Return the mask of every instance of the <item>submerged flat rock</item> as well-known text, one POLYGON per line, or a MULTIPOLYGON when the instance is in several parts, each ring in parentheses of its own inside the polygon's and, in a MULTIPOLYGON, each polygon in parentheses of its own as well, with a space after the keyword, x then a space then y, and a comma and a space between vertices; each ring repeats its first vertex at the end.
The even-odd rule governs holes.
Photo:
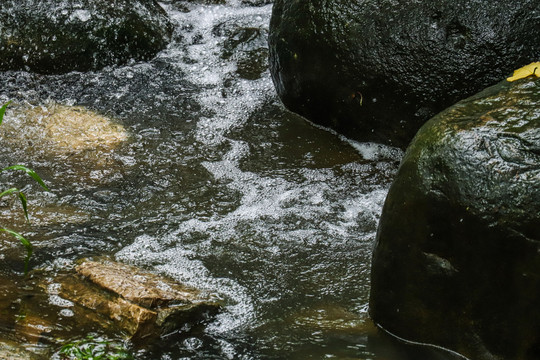
POLYGON ((59 279, 61 286, 58 295, 78 305, 91 310, 114 324, 103 324, 103 327, 115 327, 134 340, 152 338, 176 330, 189 328, 206 320, 219 311, 221 306, 216 297, 211 296, 198 290, 187 287, 172 280, 125 264, 103 259, 97 261, 85 259, 78 264, 76 271, 78 276, 68 275, 59 279))
POLYGON ((148 272, 144 272, 137 268, 129 265, 108 261, 85 261, 80 264, 76 267, 77 273, 85 277, 92 282, 101 287, 119 295, 123 298, 138 305, 150 308, 175 304, 187 304, 201 300, 201 295, 199 291, 195 289, 191 289, 158 275, 148 272))
POLYGON ((39 106, 29 107, 14 107, 13 111, 14 118, 9 117, 3 122, 0 134, 11 145, 25 146, 30 140, 35 150, 46 149, 48 153, 69 155, 84 152, 97 152, 101 153, 112 150, 120 145, 128 139, 128 135, 123 126, 117 123, 112 119, 80 106, 68 106, 54 103, 50 103, 39 106))
POLYGON ((0 359, 5 360, 35 360, 38 358, 34 355, 23 348, 16 344, 2 340, 0 340, 0 359))
MULTIPOLYGON (((82 106, 70 106, 50 101, 35 105, 11 104, 0 128, 0 139, 7 150, 13 153, 13 160, 21 163, 28 162, 43 162, 52 163, 56 166, 64 166, 65 175, 74 177, 66 183, 74 181, 88 186, 105 181, 106 177, 121 173, 126 167, 126 163, 120 160, 117 155, 120 148, 130 141, 130 135, 127 129, 116 119, 107 115, 82 106)), ((57 181, 55 187, 62 187, 57 181)), ((40 168, 35 168, 36 171, 40 172, 40 168)))

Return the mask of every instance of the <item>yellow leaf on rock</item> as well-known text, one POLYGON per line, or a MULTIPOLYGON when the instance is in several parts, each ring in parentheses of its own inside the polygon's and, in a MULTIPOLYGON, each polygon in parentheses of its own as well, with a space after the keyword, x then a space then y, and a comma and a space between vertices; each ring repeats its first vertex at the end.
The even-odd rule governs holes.
POLYGON ((540 62, 534 62, 530 64, 516 70, 514 72, 512 77, 507 78, 507 81, 511 82, 519 79, 534 75, 537 77, 540 77, 540 62))

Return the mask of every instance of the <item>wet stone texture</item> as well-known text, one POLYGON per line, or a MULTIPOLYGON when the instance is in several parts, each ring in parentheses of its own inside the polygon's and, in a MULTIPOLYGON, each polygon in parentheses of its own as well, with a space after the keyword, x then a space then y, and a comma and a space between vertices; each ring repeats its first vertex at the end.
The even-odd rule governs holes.
POLYGON ((436 116, 423 126, 408 149, 385 203, 379 227, 373 259, 370 312, 375 321, 387 331, 412 341, 440 345, 476 360, 531 360, 540 358, 540 212, 540 79, 528 78, 511 83, 505 81, 455 105, 436 116))
POLYGON ((246 5, 257 6, 262 6, 270 4, 274 2, 273 0, 241 0, 242 4, 246 5))
POLYGON ((36 360, 37 358, 35 355, 27 351, 18 345, 10 342, 0 341, 0 359, 5 360, 36 360))
POLYGON ((539 25, 540 3, 535 0, 491 1, 479 0, 409 1, 379 0, 333 0, 322 3, 312 0, 278 0, 274 3, 269 36, 270 68, 277 92, 287 107, 314 122, 331 127, 354 139, 389 143, 404 148, 424 122, 443 109, 497 82, 513 70, 540 58, 540 50, 536 36, 539 25))
POLYGON ((0 8, 0 70, 25 70, 41 73, 63 73, 75 70, 80 71, 96 70, 109 65, 123 64, 130 60, 148 60, 168 44, 172 32, 172 26, 165 12, 155 0, 142 0, 132 1, 120 0, 112 2, 107 0, 49 0, 45 1, 29 0, 5 0, 0 8))
POLYGON ((268 57, 267 32, 265 29, 257 27, 240 26, 236 23, 230 22, 224 22, 215 27, 212 32, 215 35, 226 39, 223 44, 222 58, 226 60, 231 59, 235 60, 237 65, 236 73, 243 79, 254 80, 261 78, 261 74, 268 69, 268 57))
MULTIPOLYGON (((97 174, 119 174, 126 170, 126 165, 117 156, 118 149, 130 141, 131 135, 118 119, 102 114, 82 106, 68 106, 49 101, 33 106, 26 104, 11 104, 0 129, 0 135, 4 148, 11 153, 12 158, 25 160, 12 160, 17 161, 49 162, 54 164, 45 169, 35 169, 48 183, 49 179, 48 171, 54 168, 63 167, 62 173, 76 176, 76 181, 88 187, 96 185, 103 181, 97 174)), ((54 211, 59 214, 72 211, 65 206, 54 211)), ((65 186, 58 181, 54 184, 47 183, 55 189, 65 186)), ((66 177, 66 183, 73 182, 66 177)))
POLYGON ((50 102, 31 107, 27 106, 15 106, 9 117, 2 125, 0 132, 4 142, 14 147, 23 147, 30 143, 35 147, 33 154, 40 149, 45 149, 50 156, 55 155, 77 156, 78 154, 91 152, 98 153, 100 157, 118 147, 129 138, 125 128, 112 119, 80 106, 67 106, 50 102))
POLYGON ((57 281, 62 285, 55 292, 63 298, 90 310, 101 316, 101 326, 105 328, 114 326, 136 342, 155 338, 163 334, 177 330, 189 328, 203 322, 220 310, 220 305, 217 300, 197 290, 183 286, 168 279, 141 270, 131 266, 103 259, 95 261, 89 260, 82 260, 76 268, 77 276, 67 275, 60 277, 57 281), (111 320, 112 324, 108 325, 111 320))

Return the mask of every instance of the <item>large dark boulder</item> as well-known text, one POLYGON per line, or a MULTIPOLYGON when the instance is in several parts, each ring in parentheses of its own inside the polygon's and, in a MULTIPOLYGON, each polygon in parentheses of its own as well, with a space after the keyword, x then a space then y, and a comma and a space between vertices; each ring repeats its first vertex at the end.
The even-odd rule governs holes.
POLYGON ((495 83, 512 70, 540 58, 540 47, 537 36, 540 25, 540 3, 536 0, 502 0, 498 1, 472 0, 413 1, 407 0, 331 0, 322 2, 313 0, 275 0, 269 34, 271 72, 277 92, 286 106, 316 123, 331 127, 355 139, 385 142, 404 147, 424 122, 443 109, 495 83))
POLYGON ((540 359, 540 79, 527 78, 513 83, 503 82, 440 113, 421 128, 408 149, 387 198, 380 221, 372 264, 372 284, 370 300, 370 314, 381 327, 394 334, 411 341, 433 344, 453 350, 474 360, 527 360, 540 359))
POLYGON ((99 69, 105 66, 125 63, 130 60, 146 60, 151 58, 166 46, 172 33, 172 26, 165 12, 155 0, 45 0, 5 0, 0 7, 0 70, 26 70, 42 73, 62 73, 75 70, 84 71, 99 69))

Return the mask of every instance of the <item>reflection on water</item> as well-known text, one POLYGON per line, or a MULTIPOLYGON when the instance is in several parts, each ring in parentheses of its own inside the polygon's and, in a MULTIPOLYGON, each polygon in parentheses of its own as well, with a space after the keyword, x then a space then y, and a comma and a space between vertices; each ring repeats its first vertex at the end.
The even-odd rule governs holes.
MULTIPOLYGON (((113 119, 128 133, 118 145, 105 151, 56 152, 39 136, 0 147, 0 165, 25 163, 37 170, 52 188, 52 193, 40 193, 28 187, 33 223, 25 226, 11 201, 0 203, 1 220, 12 223, 34 241, 36 251, 30 265, 39 270, 26 280, 21 277, 23 250, 6 238, 1 238, 0 301, 0 338, 18 342, 41 354, 48 354, 64 341, 85 336, 89 332, 104 332, 94 325, 77 326, 74 305, 44 291, 55 286, 54 273, 66 271, 82 256, 108 255, 221 295, 227 302, 227 309, 205 327, 186 333, 169 334, 158 346, 136 349, 139 359, 294 359, 319 358, 399 360, 410 358, 407 351, 382 338, 367 317, 370 255, 382 203, 401 156, 400 150, 378 145, 354 143, 308 123, 283 109, 275 96, 266 64, 266 42, 271 5, 251 6, 232 0, 221 6, 168 1, 163 5, 176 25, 173 43, 150 62, 107 68, 96 72, 46 76, 22 72, 0 73, 0 100, 15 99, 6 116, 6 122, 33 131, 19 109, 32 108, 39 112, 55 106, 77 106, 113 119)), ((24 178, 12 176, 3 180, 27 184, 24 178)))

